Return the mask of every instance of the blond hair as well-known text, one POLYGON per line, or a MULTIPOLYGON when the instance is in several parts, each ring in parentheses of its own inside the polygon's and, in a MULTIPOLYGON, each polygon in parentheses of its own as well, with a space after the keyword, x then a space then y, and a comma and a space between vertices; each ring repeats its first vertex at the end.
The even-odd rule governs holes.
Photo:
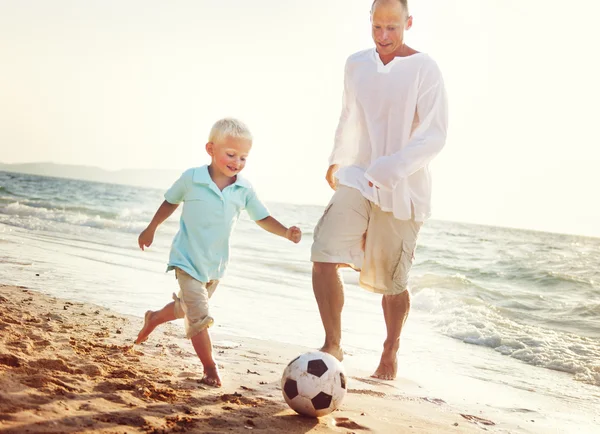
POLYGON ((208 141, 214 143, 220 141, 226 137, 244 138, 252 142, 253 138, 248 127, 240 120, 233 118, 224 118, 217 121, 211 128, 208 141))

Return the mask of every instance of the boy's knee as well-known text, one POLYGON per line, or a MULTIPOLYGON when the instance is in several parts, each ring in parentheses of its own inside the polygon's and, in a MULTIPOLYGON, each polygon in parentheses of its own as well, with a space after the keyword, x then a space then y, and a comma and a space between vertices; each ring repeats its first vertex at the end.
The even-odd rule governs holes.
POLYGON ((199 334, 210 327, 214 324, 214 319, 210 316, 206 316, 202 319, 194 322, 190 322, 186 317, 186 336, 190 339, 199 334))
POLYGON ((174 314, 175 318, 180 319, 185 317, 185 312, 184 312, 180 298, 174 293, 173 292, 173 296, 174 306, 173 304, 174 314))

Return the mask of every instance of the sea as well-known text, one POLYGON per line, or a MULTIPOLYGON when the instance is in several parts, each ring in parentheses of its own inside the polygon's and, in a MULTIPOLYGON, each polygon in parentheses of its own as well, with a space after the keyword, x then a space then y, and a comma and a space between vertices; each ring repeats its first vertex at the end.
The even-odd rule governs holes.
MULTIPOLYGON (((401 393, 403 386, 466 413, 493 420, 507 432, 572 433, 600 433, 600 238, 432 220, 423 225, 410 280, 412 309, 401 340, 399 379, 391 384, 401 393)), ((164 190, 4 172, 0 172, 0 283, 25 286, 56 297, 100 305, 128 315, 143 316, 144 311, 162 307, 178 289, 173 273, 165 273, 170 244, 178 228, 178 211, 159 228, 152 247, 141 252, 136 240, 162 201, 164 190)), ((317 349, 323 342, 323 332, 311 285, 310 249, 313 229, 323 210, 322 206, 268 203, 272 215, 287 225, 300 226, 304 239, 297 245, 263 231, 243 213, 234 232, 229 270, 210 303, 216 322, 215 331, 242 340, 247 337, 317 349)), ((385 333, 380 296, 359 289, 357 273, 349 270, 343 272, 346 284, 343 331, 347 370, 366 375, 377 366, 385 333)))

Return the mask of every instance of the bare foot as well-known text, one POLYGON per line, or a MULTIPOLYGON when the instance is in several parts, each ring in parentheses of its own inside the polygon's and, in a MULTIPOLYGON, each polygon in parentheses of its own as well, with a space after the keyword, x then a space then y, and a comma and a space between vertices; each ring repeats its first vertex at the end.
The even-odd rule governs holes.
POLYGON ((152 317, 154 312, 148 310, 145 314, 143 327, 139 333, 137 339, 135 340, 135 344, 140 344, 146 341, 153 330, 157 326, 152 323, 152 317))
POLYGON ((394 355, 392 359, 382 354, 381 360, 379 365, 375 372, 371 377, 384 380, 395 380, 397 373, 397 357, 394 355))
POLYGON ((212 367, 204 367, 204 375, 201 381, 203 383, 213 387, 221 387, 221 380, 217 365, 212 367))
POLYGON ((325 345, 319 350, 321 351, 332 355, 336 358, 341 362, 343 359, 344 354, 342 348, 339 346, 331 346, 325 345))

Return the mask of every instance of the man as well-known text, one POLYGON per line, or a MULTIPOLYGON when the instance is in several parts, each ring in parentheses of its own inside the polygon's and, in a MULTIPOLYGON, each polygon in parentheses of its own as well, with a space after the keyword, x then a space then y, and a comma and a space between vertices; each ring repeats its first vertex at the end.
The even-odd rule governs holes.
POLYGON ((376 48, 355 53, 348 58, 345 68, 343 106, 326 177, 328 183, 336 191, 315 229, 311 258, 313 265, 313 287, 326 335, 323 350, 342 360, 341 335, 341 316, 344 300, 343 283, 339 269, 348 266, 360 271, 360 287, 382 295, 382 305, 387 331, 380 363, 372 377, 388 380, 396 378, 400 335, 410 309, 410 297, 407 286, 408 276, 413 261, 418 233, 422 224, 430 215, 431 181, 428 164, 445 145, 447 126, 447 102, 441 74, 435 62, 428 56, 404 45, 404 32, 412 27, 412 18, 409 14, 407 0, 375 0, 371 9, 372 35, 376 48))

